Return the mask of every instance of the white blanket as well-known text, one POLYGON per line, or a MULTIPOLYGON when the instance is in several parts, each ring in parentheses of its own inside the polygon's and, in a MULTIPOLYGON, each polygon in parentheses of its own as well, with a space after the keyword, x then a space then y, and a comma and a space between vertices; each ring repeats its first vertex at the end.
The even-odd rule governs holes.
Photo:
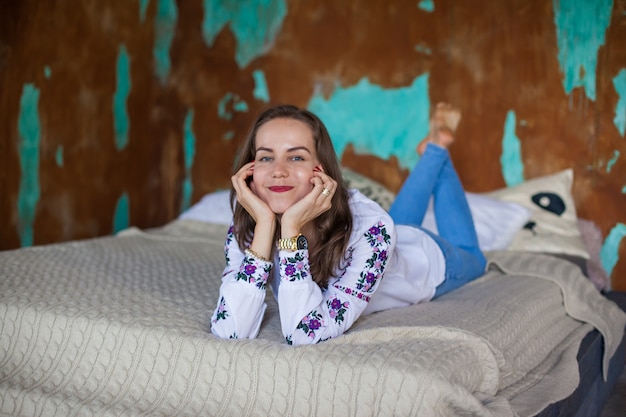
POLYGON ((131 230, 119 236, 0 253, 0 414, 15 416, 124 415, 172 416, 177 415, 338 415, 467 415, 484 416, 531 415, 570 394, 578 383, 578 368, 575 357, 582 337, 596 324, 605 336, 608 358, 621 339, 626 318, 613 303, 604 300, 576 268, 556 258, 527 255, 492 254, 493 268, 484 277, 433 302, 361 317, 347 335, 312 346, 291 347, 282 341, 276 304, 268 292, 268 309, 258 340, 219 340, 209 333, 210 313, 215 306, 222 268, 225 227, 180 220, 164 228, 146 232, 131 230), (576 320, 565 313, 562 293, 570 310, 576 320), (547 273, 562 277, 537 277, 547 273))

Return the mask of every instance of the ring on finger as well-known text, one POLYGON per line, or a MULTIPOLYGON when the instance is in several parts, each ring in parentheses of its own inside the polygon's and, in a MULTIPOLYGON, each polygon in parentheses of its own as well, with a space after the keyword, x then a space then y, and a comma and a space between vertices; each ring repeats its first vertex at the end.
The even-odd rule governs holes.
POLYGON ((330 195, 330 190, 326 188, 323 188, 322 193, 325 197, 326 196, 330 195))

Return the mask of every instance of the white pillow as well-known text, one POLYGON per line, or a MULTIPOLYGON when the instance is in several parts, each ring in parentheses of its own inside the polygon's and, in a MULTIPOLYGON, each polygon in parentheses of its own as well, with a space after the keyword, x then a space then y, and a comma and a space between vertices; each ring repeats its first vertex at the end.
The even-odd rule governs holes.
POLYGON ((206 195, 197 203, 193 205, 179 216, 179 219, 185 219, 194 220, 212 223, 229 225, 232 221, 232 211, 230 205, 230 191, 224 190, 226 191, 218 191, 206 195))
MULTIPOLYGON (((482 251, 505 250, 513 240, 516 234, 522 229, 529 219, 531 214, 530 210, 516 203, 497 200, 479 194, 466 192, 466 196, 477 234, 479 246, 482 251)), ((433 232, 438 234, 433 208, 432 198, 422 223, 422 227, 433 232)))
POLYGON ((512 202, 525 206, 532 211, 530 221, 535 223, 532 228, 524 228, 517 233, 508 249, 513 250, 575 255, 588 259, 589 255, 579 230, 575 204, 571 191, 573 180, 573 169, 567 169, 557 173, 529 180, 519 185, 498 190, 487 194, 489 196, 503 201, 512 202))

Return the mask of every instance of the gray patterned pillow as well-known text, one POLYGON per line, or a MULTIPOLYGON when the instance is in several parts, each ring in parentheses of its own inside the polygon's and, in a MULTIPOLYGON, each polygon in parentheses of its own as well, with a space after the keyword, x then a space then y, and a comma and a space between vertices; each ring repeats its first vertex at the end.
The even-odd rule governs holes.
POLYGON ((395 197, 395 194, 381 184, 354 171, 345 167, 341 167, 343 179, 347 187, 356 189, 367 197, 376 202, 385 210, 388 211, 395 197))

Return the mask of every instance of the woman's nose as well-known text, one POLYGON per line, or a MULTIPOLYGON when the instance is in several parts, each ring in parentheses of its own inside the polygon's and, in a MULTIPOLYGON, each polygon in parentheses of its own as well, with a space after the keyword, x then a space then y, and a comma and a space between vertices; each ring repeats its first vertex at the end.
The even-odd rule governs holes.
POLYGON ((284 177, 288 175, 288 171, 284 163, 280 162, 276 162, 274 165, 272 174, 274 178, 280 177, 284 177))

